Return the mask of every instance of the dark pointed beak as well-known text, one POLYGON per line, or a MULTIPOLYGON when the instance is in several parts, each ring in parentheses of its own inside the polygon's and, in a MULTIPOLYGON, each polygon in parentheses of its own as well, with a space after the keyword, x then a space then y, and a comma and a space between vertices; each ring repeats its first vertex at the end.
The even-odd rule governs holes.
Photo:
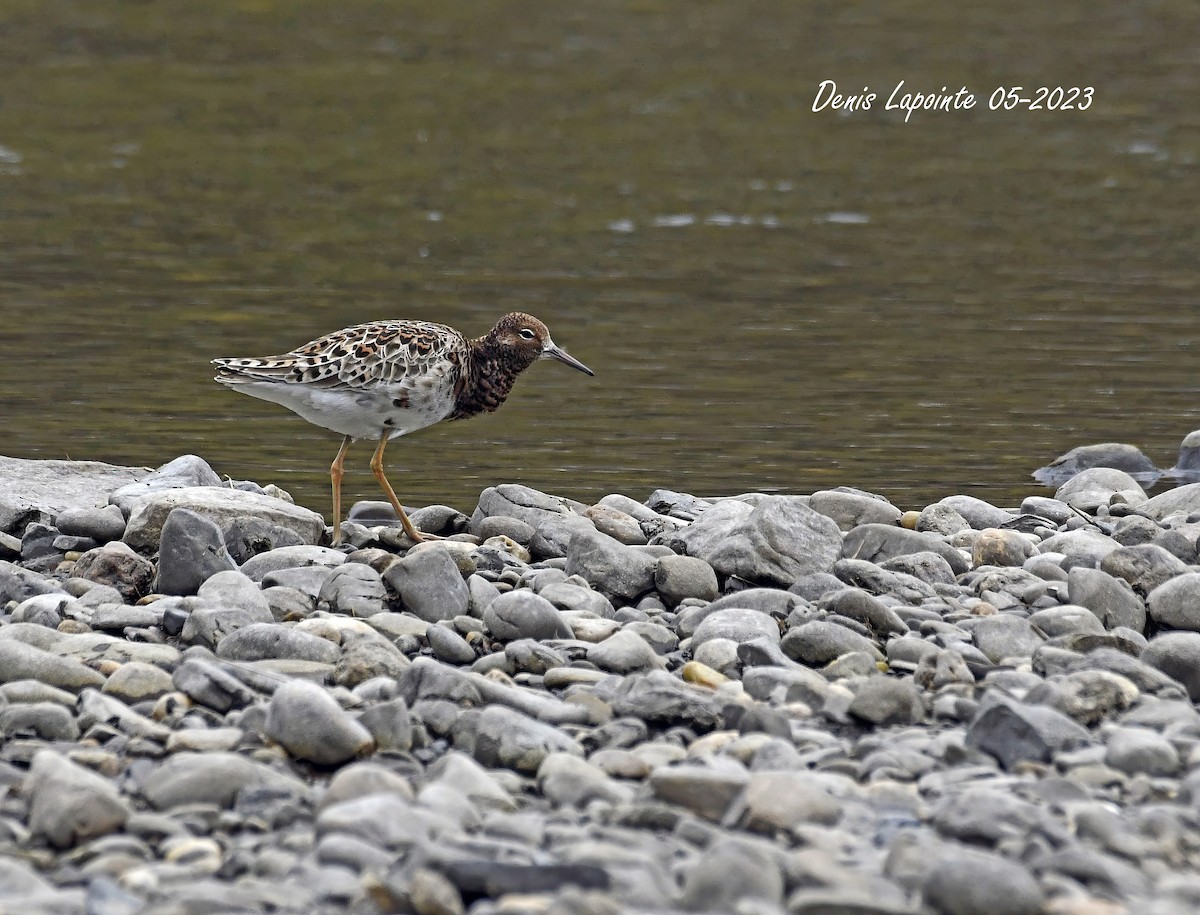
POLYGON ((542 358, 553 358, 590 376, 595 376, 594 372, 581 362, 553 343, 548 343, 542 351, 542 358))

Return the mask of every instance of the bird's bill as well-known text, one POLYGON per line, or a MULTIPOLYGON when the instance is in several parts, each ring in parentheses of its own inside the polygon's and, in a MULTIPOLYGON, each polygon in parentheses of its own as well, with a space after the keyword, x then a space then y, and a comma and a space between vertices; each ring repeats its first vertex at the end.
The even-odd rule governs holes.
POLYGON ((581 362, 553 343, 548 343, 542 351, 542 358, 553 358, 590 376, 594 376, 594 372, 581 362))

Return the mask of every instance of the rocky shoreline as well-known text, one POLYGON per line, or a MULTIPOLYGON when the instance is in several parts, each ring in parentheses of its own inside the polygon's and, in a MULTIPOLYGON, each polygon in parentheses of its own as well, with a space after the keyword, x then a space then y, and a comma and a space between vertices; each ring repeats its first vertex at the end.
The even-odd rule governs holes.
POLYGON ((609 915, 613 913, 722 912, 743 915, 1184 915, 1200 908, 1200 483, 1150 496, 1123 470, 1090 466, 1011 511, 961 494, 911 512, 852 488, 789 497, 752 494, 712 502, 660 489, 644 501, 612 494, 591 507, 510 483, 485 489, 470 516, 444 505, 415 509, 413 522, 450 539, 412 546, 380 503, 358 503, 343 528, 348 544, 331 550, 324 520, 274 487, 224 481, 200 458, 185 455, 153 472, 98 464, 0 459, 0 913, 353 913, 609 915))

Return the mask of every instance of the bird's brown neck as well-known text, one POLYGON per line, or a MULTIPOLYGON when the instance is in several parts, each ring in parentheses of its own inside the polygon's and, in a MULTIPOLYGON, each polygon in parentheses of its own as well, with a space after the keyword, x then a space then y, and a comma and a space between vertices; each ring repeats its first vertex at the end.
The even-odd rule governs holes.
POLYGON ((471 417, 483 412, 493 412, 501 406, 511 391, 518 375, 530 365, 532 361, 525 361, 520 354, 500 346, 490 334, 470 341, 467 359, 456 395, 455 409, 450 418, 459 419, 471 417))

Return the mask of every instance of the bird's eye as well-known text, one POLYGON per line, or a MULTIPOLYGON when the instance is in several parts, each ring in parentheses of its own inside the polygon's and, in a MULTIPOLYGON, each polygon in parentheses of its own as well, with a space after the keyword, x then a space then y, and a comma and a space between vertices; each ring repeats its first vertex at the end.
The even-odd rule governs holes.
POLYGON ((535 332, 529 328, 522 328, 519 332, 519 336, 526 340, 532 340, 536 338, 535 332))

